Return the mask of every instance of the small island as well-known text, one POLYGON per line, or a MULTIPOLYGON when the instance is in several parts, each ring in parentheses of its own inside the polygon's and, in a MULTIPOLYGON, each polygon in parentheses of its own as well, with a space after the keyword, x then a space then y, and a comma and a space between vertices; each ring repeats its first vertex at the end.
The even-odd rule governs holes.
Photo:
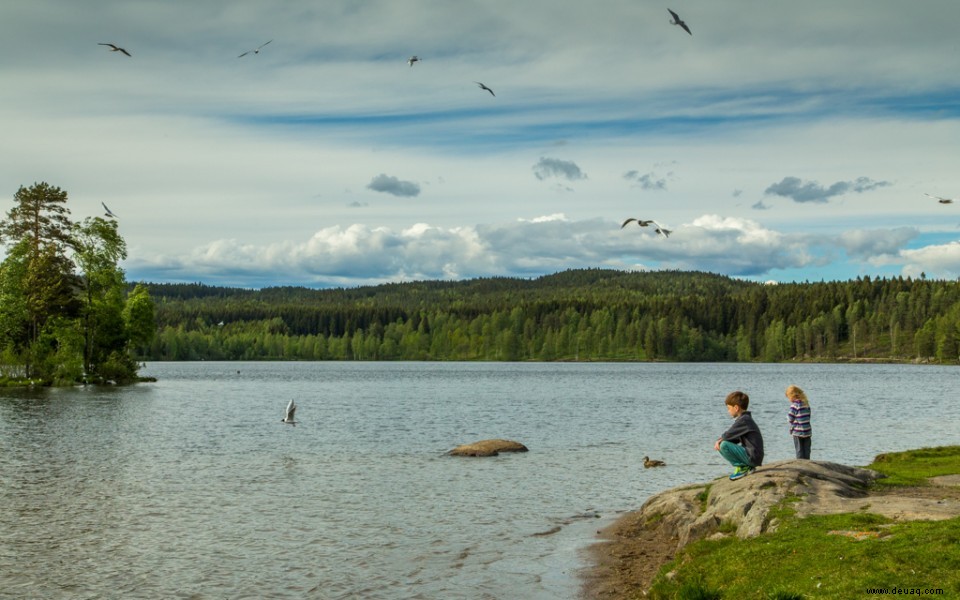
POLYGON ((627 514, 599 533, 603 541, 590 549, 597 565, 585 580, 585 597, 600 599, 657 598, 765 598, 860 597, 870 589, 897 589, 953 597, 960 595, 960 577, 957 573, 955 548, 960 529, 960 445, 878 455, 865 469, 824 461, 785 460, 764 465, 744 479, 733 481, 723 477, 707 483, 682 486, 651 496, 638 511, 627 514))

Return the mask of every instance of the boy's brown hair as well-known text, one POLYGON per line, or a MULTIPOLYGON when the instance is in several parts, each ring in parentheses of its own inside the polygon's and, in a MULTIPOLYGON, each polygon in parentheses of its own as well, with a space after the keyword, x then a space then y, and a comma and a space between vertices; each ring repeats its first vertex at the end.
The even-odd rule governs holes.
POLYGON ((727 395, 725 402, 726 405, 732 405, 739 406, 742 410, 747 411, 749 404, 749 396, 741 391, 734 391, 727 395))

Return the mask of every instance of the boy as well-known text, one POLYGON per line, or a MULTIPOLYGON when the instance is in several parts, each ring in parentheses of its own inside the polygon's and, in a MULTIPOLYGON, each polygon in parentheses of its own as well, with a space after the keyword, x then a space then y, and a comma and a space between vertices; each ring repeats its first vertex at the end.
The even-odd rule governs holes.
POLYGON ((762 434, 748 410, 749 402, 748 395, 740 391, 736 391, 727 395, 725 401, 728 412, 735 420, 733 424, 716 442, 714 448, 729 462, 737 469, 728 479, 733 480, 742 478, 762 464, 764 454, 762 434))

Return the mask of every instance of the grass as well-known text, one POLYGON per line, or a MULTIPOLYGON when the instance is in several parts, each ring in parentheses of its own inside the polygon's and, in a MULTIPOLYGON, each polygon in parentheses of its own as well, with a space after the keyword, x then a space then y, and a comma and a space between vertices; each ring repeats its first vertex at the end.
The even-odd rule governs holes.
POLYGON ((927 478, 960 473, 960 446, 945 446, 878 455, 872 463, 867 468, 883 473, 888 478, 878 480, 876 484, 882 486, 904 486, 927 485, 927 478))
MULTIPOLYGON (((931 589, 943 590, 938 597, 960 597, 960 518, 937 522, 921 521, 898 523, 870 512, 796 517, 791 505, 802 498, 789 498, 774 512, 780 523, 777 532, 743 540, 733 537, 716 540, 702 540, 689 545, 661 570, 650 591, 651 598, 690 599, 752 598, 764 600, 788 600, 800 598, 864 598, 871 588, 899 588, 901 594, 918 594, 931 589)), ((927 477, 960 473, 960 445, 881 455, 869 468, 877 468, 889 476, 883 485, 923 485, 927 477)))

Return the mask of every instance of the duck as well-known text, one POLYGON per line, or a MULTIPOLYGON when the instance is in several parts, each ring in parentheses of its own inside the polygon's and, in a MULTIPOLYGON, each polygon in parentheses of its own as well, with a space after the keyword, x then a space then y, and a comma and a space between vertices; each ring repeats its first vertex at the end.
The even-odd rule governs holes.
POLYGON ((648 456, 644 456, 644 467, 647 468, 665 466, 665 462, 661 460, 650 459, 648 456))

